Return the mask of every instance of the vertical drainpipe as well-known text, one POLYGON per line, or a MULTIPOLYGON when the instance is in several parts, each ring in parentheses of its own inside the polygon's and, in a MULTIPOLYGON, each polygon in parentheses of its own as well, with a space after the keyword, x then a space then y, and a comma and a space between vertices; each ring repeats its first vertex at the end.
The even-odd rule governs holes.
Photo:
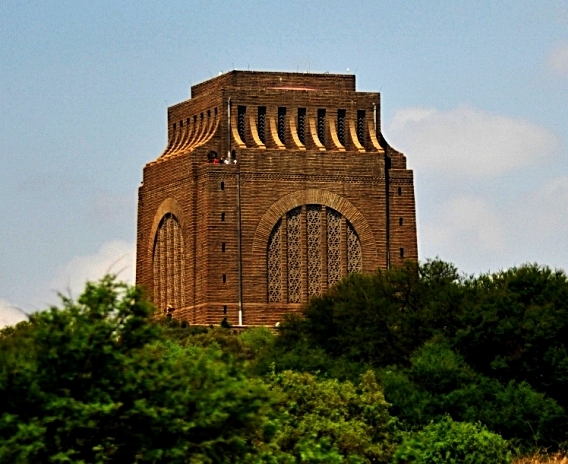
POLYGON ((391 260, 390 255, 390 178, 389 171, 391 167, 391 160, 389 156, 385 153, 384 157, 385 173, 385 198, 386 206, 385 210, 386 214, 386 263, 387 269, 390 269, 391 260))
POLYGON ((230 164, 232 160, 231 157, 231 99, 229 96, 228 101, 228 105, 227 109, 228 113, 228 143, 228 154, 227 158, 230 164))
MULTIPOLYGON (((390 180, 389 171, 391 167, 391 160, 385 151, 384 159, 385 177, 385 209, 386 223, 385 221, 386 229, 385 228, 386 235, 385 237, 386 241, 386 266, 389 270, 391 261, 390 256, 390 180)), ((377 103, 373 104, 374 118, 374 124, 376 136, 380 140, 382 135, 378 133, 377 128, 377 103)))
MULTIPOLYGON (((237 249, 238 283, 238 325, 243 326, 243 318, 242 279, 242 237, 241 214, 240 176, 240 163, 235 166, 236 171, 237 191, 237 231, 238 245, 237 249)), ((231 140, 232 136, 231 131, 231 98, 228 98, 228 157, 230 164, 232 161, 231 140)))
POLYGON ((375 135, 377 135, 377 105, 375 102, 373 105, 373 117, 374 125, 375 135))
POLYGON ((242 278, 242 239, 241 216, 240 188, 240 165, 235 166, 237 170, 236 174, 237 182, 237 199, 238 243, 238 325, 241 326, 243 325, 243 317, 242 278))

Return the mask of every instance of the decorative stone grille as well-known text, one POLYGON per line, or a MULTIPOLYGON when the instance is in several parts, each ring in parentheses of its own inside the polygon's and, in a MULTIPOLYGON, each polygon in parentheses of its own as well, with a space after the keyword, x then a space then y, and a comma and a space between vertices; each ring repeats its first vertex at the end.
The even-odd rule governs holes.
POLYGON ((345 124, 346 110, 344 109, 339 109, 338 111, 337 132, 339 142, 344 146, 345 146, 345 124))
POLYGON ((258 122, 257 127, 259 138, 260 139, 262 143, 266 143, 265 133, 266 111, 266 107, 262 106, 258 108, 258 122))
POLYGON ((299 303, 301 298, 301 210, 301 206, 287 213, 287 231, 288 265, 288 303, 299 303))
POLYGON ((246 110, 246 106, 238 106, 237 111, 237 127, 238 133, 242 141, 245 142, 245 122, 246 110))
POLYGON ((304 210, 306 226, 302 227, 302 207, 295 208, 286 213, 286 227, 282 226, 282 219, 278 220, 269 237, 267 247, 267 278, 268 302, 283 302, 283 284, 287 285, 288 303, 299 303, 303 301, 302 292, 309 297, 322 294, 325 290, 341 279, 345 272, 362 272, 362 252, 360 240, 352 224, 334 209, 325 207, 325 213, 321 205, 307 205, 304 210), (284 245, 287 245, 287 270, 281 258, 284 245), (307 275, 307 290, 302 283, 302 268, 307 275), (347 257, 346 267, 342 268, 342 253, 347 257), (342 221, 346 221, 345 237, 342 237, 342 221), (327 256, 323 256, 325 243, 327 246, 327 256), (323 227, 324 213, 328 227, 323 227), (322 277, 327 270, 327 283, 322 277), (287 271, 287 282, 284 276, 287 271))
POLYGON ((308 286, 308 297, 321 294, 321 205, 308 205, 306 211, 307 245, 307 264, 308 286))
POLYGON ((281 226, 282 222, 280 219, 274 228, 269 238, 268 251, 268 302, 277 302, 281 301, 281 283, 282 275, 280 255, 281 241, 281 226))
POLYGON ((161 309, 163 310, 170 306, 177 309, 185 306, 185 296, 184 292, 185 284, 185 256, 183 236, 181 227, 176 217, 169 213, 164 216, 161 222, 156 233, 153 255, 153 268, 155 301, 159 303, 161 309))
POLYGON ((365 118, 365 111, 363 110, 358 110, 357 113, 357 137, 360 144, 364 146, 365 144, 365 132, 364 128, 365 118))
POLYGON ((298 137, 301 143, 305 145, 305 132, 306 108, 299 108, 298 111, 298 125, 297 129, 298 137))
POLYGON ((285 130, 286 112, 286 108, 284 107, 279 107, 278 110, 278 117, 277 130, 278 136, 281 142, 285 144, 285 130))
POLYGON ((318 109, 317 114, 317 133, 320 143, 325 145, 325 120, 326 110, 324 109, 318 109))
POLYGON ((336 211, 330 208, 326 208, 327 220, 327 242, 328 254, 327 258, 328 270, 328 285, 331 286, 341 279, 341 215, 336 211))
POLYGON ((361 246, 359 238, 355 230, 351 224, 347 221, 347 247, 348 269, 348 273, 361 272, 362 270, 362 257, 361 246))

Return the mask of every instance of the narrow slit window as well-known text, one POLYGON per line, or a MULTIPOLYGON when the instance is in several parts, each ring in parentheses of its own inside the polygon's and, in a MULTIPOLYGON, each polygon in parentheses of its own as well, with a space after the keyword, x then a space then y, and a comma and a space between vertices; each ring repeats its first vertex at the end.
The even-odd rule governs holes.
POLYGON ((226 283, 226 274, 224 274, 223 273, 222 278, 223 283, 226 283))
POLYGON ((222 248, 222 252, 225 252, 226 250, 226 246, 225 242, 223 242, 221 248, 222 248))
POLYGON ((345 146, 345 124, 346 110, 344 109, 339 109, 338 111, 337 128, 337 133, 339 141, 341 145, 345 146))
POLYGON ((218 109, 216 106, 214 109, 214 114, 217 115, 218 113, 218 109))
POLYGON ((207 110, 207 116, 209 119, 210 116, 210 112, 211 114, 210 110, 207 110))
POLYGON ((176 128, 176 123, 173 123, 173 129, 175 132, 176 128))
POLYGON ((365 119, 365 110, 358 110, 357 113, 357 137, 359 142, 363 147, 365 144, 365 125, 364 127, 365 119))
POLYGON ((222 212, 221 215, 221 221, 224 222, 225 220, 225 212, 222 212))
POLYGON ((317 132, 318 138, 321 144, 325 145, 325 120, 326 110, 324 109, 318 109, 317 114, 317 132))
POLYGON ((404 258, 404 248, 400 248, 399 251, 400 254, 400 258, 404 258))
POLYGON ((402 226, 403 224, 403 218, 399 218, 399 226, 402 226))
POLYGON ((183 126, 183 120, 180 120, 179 125, 180 128, 184 127, 183 126))
POLYGON ((299 108, 298 111, 298 125, 297 129, 298 137, 301 143, 305 145, 305 128, 306 112, 306 108, 299 108))
POLYGON ((277 130, 278 136, 281 142, 285 144, 285 130, 286 112, 286 108, 284 107, 279 107, 278 110, 278 117, 277 130))
POLYGON ((225 185, 223 181, 220 183, 220 189, 223 190, 225 189, 225 185))
POLYGON ((402 195, 402 187, 398 187, 398 194, 399 196, 402 195))
POLYGON ((245 142, 245 126, 246 110, 246 106, 238 106, 237 113, 237 127, 238 133, 242 141, 245 142))
POLYGON ((257 129, 258 133, 260 139, 263 144, 266 143, 265 133, 266 119, 266 107, 261 105, 258 109, 257 129))
POLYGON ((226 315, 227 313, 227 305, 224 305, 223 308, 223 314, 226 315))

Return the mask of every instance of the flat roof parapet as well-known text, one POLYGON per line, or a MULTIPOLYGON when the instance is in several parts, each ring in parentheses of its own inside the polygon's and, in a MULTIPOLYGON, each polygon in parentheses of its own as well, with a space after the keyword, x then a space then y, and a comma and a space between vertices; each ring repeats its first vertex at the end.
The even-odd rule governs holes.
POLYGON ((308 90, 321 91, 356 91, 355 75, 339 74, 324 74, 302 73, 278 72, 250 71, 240 71, 234 70, 191 87, 191 96, 192 98, 225 88, 234 87, 256 89, 308 90))

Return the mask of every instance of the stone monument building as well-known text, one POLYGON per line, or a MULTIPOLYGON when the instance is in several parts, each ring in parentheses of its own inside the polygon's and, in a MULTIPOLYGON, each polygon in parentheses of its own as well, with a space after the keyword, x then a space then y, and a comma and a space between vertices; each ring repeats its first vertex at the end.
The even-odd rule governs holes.
POLYGON ((148 291, 157 307, 193 324, 219 324, 225 317, 233 325, 275 325, 285 312, 296 311, 312 296, 319 295, 349 272, 370 272, 418 258, 413 173, 407 169, 405 156, 388 145, 380 130, 380 93, 356 92, 354 75, 233 71, 191 87, 191 99, 168 108, 168 143, 164 153, 144 167, 138 207, 136 281, 148 291))

